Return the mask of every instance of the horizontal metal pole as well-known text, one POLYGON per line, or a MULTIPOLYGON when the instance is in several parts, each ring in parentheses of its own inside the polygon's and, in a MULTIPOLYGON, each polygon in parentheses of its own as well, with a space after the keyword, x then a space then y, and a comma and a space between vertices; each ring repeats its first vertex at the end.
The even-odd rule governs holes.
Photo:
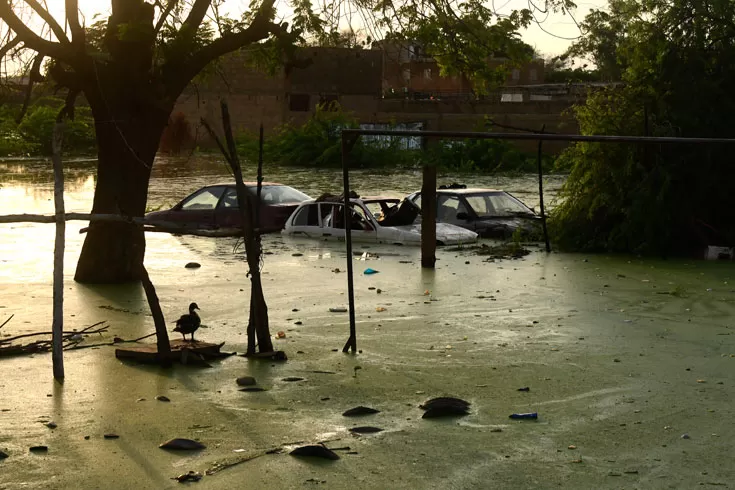
POLYGON ((479 139, 485 139, 549 141, 599 142, 636 143, 648 143, 709 144, 735 144, 735 138, 661 137, 598 135, 591 135, 524 133, 475 132, 403 130, 356 129, 342 129, 343 137, 348 135, 412 137, 479 139))

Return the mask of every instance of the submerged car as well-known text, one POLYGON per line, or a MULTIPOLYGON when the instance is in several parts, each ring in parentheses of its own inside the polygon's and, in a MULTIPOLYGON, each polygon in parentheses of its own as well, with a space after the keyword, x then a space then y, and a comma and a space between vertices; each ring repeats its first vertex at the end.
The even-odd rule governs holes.
MULTIPOLYGON (((152 225, 156 228, 171 231, 194 230, 238 230, 242 225, 235 183, 223 183, 206 186, 196 191, 168 210, 151 212, 146 215, 147 219, 162 223, 152 225)), ((259 212, 259 227, 261 233, 281 231, 285 222, 300 202, 311 199, 308 195, 287 185, 262 182, 259 212)), ((256 183, 245 182, 249 189, 253 204, 255 203, 256 183)))
MULTIPOLYGON (((382 197, 350 198, 351 218, 351 236, 353 241, 362 242, 407 245, 421 245, 421 224, 416 222, 420 211, 411 201, 382 197)), ((288 219, 282 232, 287 235, 300 236, 325 240, 345 240, 344 199, 326 199, 324 200, 311 200, 301 203, 288 219)), ((436 245, 449 245, 477 242, 478 235, 471 231, 447 223, 436 223, 436 245)))
MULTIPOLYGON (((509 239, 518 229, 524 236, 533 238, 540 234, 541 218, 537 214, 518 199, 505 191, 500 190, 477 188, 469 188, 459 185, 441 186, 437 191, 437 222, 453 224, 478 233, 483 238, 509 239)), ((416 192, 406 197, 420 208, 421 204, 421 192, 416 192)))

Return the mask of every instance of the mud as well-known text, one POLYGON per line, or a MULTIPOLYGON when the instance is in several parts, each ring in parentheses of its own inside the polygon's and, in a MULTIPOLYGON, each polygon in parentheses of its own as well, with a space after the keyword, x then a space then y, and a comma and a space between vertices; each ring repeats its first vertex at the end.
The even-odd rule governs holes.
MULTIPOLYGON (((328 311, 346 305, 346 277, 345 256, 339 245, 269 236, 265 239, 264 284, 273 334, 284 330, 286 337, 273 342, 290 356, 286 363, 250 361, 235 355, 206 368, 179 366, 169 370, 118 362, 111 346, 65 353, 66 382, 53 382, 50 354, 0 360, 0 449, 10 457, 0 460, 0 489, 50 488, 179 488, 176 477, 192 471, 204 475, 196 488, 296 488, 318 486, 333 488, 689 488, 734 482, 732 400, 735 394, 734 271, 732 263, 644 260, 632 257, 547 254, 537 247, 523 259, 488 262, 468 251, 439 250, 436 270, 422 270, 417 248, 365 247, 372 260, 354 258, 358 355, 340 352, 348 336, 347 314, 328 311), (460 418, 423 419, 419 404, 444 395, 470 401, 470 414, 460 418), (290 449, 323 441, 331 448, 350 447, 337 462, 289 456, 290 449), (341 415, 359 404, 381 410, 368 420, 383 432, 354 436, 348 430, 367 423, 341 415), (200 441, 207 449, 183 454, 162 450, 158 445, 175 437, 200 441), (235 379, 251 375, 266 392, 242 393, 235 379), (511 413, 538 412, 538 420, 510 420, 511 413), (253 457, 246 462, 207 475, 206 470, 253 457), (30 453, 31 446, 48 446, 46 453, 30 453), (305 378, 299 382, 283 382, 288 376, 305 378), (368 266, 380 273, 362 275, 368 266)), ((193 300, 200 306, 203 325, 196 337, 208 342, 226 342, 224 350, 244 352, 249 288, 246 265, 234 239, 149 235, 147 265, 170 326, 193 300), (192 260, 201 264, 199 269, 184 268, 192 260)), ((0 336, 48 329, 51 324, 51 275, 53 227, 49 225, 3 225, 0 229, 0 321, 15 314, 0 336)), ((69 330, 107 319, 110 333, 87 342, 139 337, 155 329, 140 286, 88 287, 72 282, 73 268, 81 246, 80 225, 68 226, 65 321, 69 330)), ((4 212, 14 206, 44 208, 49 188, 5 182, 0 194, 4 212)), ((89 189, 85 183, 68 194, 67 207, 86 206, 89 189)))

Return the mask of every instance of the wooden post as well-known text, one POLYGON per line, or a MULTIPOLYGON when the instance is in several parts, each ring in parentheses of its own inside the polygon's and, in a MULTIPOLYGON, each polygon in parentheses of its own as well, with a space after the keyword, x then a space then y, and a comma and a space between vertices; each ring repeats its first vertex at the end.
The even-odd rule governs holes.
MULTIPOLYGON (((423 268, 435 269, 436 255, 436 221, 437 201, 436 197, 437 177, 437 167, 430 162, 426 162, 423 167, 423 171, 421 195, 421 220, 422 224, 421 229, 421 264, 423 268)), ((428 144, 428 139, 424 138, 424 152, 428 144)))
POLYGON ((167 367, 172 365, 171 348, 164 317, 157 294, 144 265, 141 265, 141 281, 154 321, 156 333, 158 362, 163 366, 167 367))
POLYGON ((53 374, 56 381, 64 381, 63 345, 63 267, 65 243, 65 231, 64 184, 63 169, 61 157, 61 151, 63 140, 64 122, 58 121, 54 124, 52 139, 52 157, 54 176, 54 195, 56 230, 54 249, 53 289, 52 353, 53 374))

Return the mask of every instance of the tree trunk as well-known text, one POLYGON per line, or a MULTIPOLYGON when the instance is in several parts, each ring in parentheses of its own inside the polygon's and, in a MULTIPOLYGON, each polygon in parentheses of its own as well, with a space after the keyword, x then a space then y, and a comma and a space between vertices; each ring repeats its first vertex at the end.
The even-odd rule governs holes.
MULTIPOLYGON (((145 213, 151 168, 170 109, 152 101, 144 92, 117 87, 111 82, 112 88, 106 92, 92 95, 86 92, 94 114, 98 148, 98 171, 92 213, 119 214, 132 217, 142 217, 145 213), (116 107, 109 107, 107 102, 114 103, 116 107)), ((132 224, 124 223, 92 222, 89 228, 76 269, 75 280, 84 283, 119 283, 141 280, 140 273, 145 251, 145 237, 141 228, 132 224)))

